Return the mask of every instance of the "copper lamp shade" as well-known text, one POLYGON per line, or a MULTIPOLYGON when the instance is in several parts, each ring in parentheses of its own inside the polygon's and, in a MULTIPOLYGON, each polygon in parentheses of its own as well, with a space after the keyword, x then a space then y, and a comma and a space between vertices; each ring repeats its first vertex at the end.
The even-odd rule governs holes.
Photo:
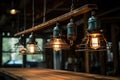
POLYGON ((59 38, 54 38, 50 40, 51 41, 45 44, 45 48, 53 48, 53 50, 58 51, 62 49, 69 49, 69 46, 63 39, 59 38))
POLYGON ((58 27, 58 25, 57 23, 53 30, 53 37, 49 42, 44 45, 45 48, 53 48, 53 50, 58 51, 64 49, 69 49, 69 45, 66 43, 64 39, 62 39, 62 37, 60 35, 60 31, 58 27))

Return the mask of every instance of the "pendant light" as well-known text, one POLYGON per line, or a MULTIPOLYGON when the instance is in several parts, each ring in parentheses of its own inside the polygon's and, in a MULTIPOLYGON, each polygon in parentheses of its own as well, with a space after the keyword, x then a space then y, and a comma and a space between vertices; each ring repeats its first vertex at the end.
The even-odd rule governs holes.
MULTIPOLYGON (((19 44, 20 42, 19 49, 20 49, 19 52, 21 54, 26 54, 27 49, 26 48, 26 38, 24 34, 22 34, 19 39, 19 44)), ((26 27, 26 11, 25 0, 24 2, 24 31, 26 27)))
POLYGON ((76 25, 74 23, 72 17, 70 20, 70 23, 67 24, 67 38, 70 42, 71 47, 73 45, 75 40, 76 40, 76 25))
POLYGON ((29 39, 27 43, 27 53, 30 54, 37 54, 41 52, 41 51, 38 45, 36 39, 35 41, 35 36, 32 32, 31 35, 30 34, 29 39))
MULTIPOLYGON (((71 47, 73 45, 75 40, 76 40, 76 33, 77 29, 76 31, 76 26, 74 22, 73 23, 73 18, 71 18, 69 23, 67 25, 67 38, 70 42, 71 47)), ((74 5, 73 3, 73 0, 72 0, 71 8, 70 12, 71 11, 72 13, 74 5)))
MULTIPOLYGON (((37 43, 35 39, 35 36, 33 32, 32 31, 29 37, 29 40, 27 42, 27 54, 37 54, 41 52, 40 48, 39 48, 37 43)), ((32 27, 34 27, 34 0, 33 0, 32 5, 33 14, 32 15, 32 27)))
POLYGON ((15 44, 16 49, 17 53, 21 54, 25 54, 27 49, 25 47, 25 36, 23 35, 21 35, 18 40, 19 40, 18 43, 15 44))
POLYGON ((45 44, 45 48, 53 48, 53 50, 58 51, 64 49, 69 49, 69 45, 63 40, 61 36, 59 26, 58 28, 58 23, 56 23, 56 25, 53 30, 53 37, 49 42, 45 44))
POLYGON ((14 5, 14 1, 12 0, 11 5, 12 6, 10 10, 8 10, 8 13, 12 14, 13 15, 14 15, 20 12, 19 10, 15 9, 14 5))
POLYGON ((103 34, 101 30, 98 29, 97 25, 97 21, 95 15, 94 17, 95 12, 93 11, 92 10, 92 15, 91 16, 88 20, 88 28, 86 32, 87 32, 85 36, 82 40, 81 44, 78 46, 76 47, 79 47, 79 51, 87 51, 85 50, 92 51, 106 51, 107 50, 107 46, 105 45, 107 45, 107 41, 103 34))
MULTIPOLYGON (((24 34, 20 35, 20 37, 18 39, 18 41, 15 45, 17 53, 22 54, 26 54, 27 49, 26 48, 26 38, 24 34)), ((26 11, 25 0, 24 2, 24 29, 25 31, 26 23, 26 11)), ((19 26, 19 13, 18 15, 18 28, 19 26)))

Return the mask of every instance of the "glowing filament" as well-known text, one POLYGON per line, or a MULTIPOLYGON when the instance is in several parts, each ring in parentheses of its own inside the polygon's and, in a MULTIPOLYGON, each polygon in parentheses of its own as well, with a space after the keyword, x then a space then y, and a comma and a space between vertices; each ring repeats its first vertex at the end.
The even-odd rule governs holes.
POLYGON ((35 48, 36 48, 34 44, 30 44, 29 47, 29 49, 28 49, 30 53, 35 53, 35 48))
POLYGON ((97 37, 92 37, 91 39, 91 43, 90 44, 91 48, 96 49, 98 49, 100 47, 99 38, 97 37))
POLYGON ((54 50, 57 51, 61 50, 61 43, 59 39, 55 39, 53 47, 54 50))

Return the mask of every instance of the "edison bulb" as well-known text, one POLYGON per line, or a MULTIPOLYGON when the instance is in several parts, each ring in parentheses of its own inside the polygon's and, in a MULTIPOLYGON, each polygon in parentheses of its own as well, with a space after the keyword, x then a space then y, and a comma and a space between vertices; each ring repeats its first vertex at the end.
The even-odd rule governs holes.
POLYGON ((29 45, 28 49, 30 53, 35 53, 35 48, 36 48, 34 44, 29 44, 29 45))
POLYGON ((90 43, 90 47, 94 49, 96 49, 100 48, 100 41, 98 35, 99 34, 92 34, 91 36, 90 43))

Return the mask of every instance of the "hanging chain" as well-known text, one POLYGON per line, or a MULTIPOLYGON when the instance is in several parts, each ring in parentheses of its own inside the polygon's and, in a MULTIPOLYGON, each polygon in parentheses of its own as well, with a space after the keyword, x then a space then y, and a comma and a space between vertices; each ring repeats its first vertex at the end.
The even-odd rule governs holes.
POLYGON ((73 0, 72 0, 71 9, 70 11, 72 12, 74 8, 74 5, 73 0))
POLYGON ((46 0, 44 0, 43 11, 43 24, 46 20, 46 17, 45 19, 46 15, 46 0))
POLYGON ((20 22, 19 24, 20 20, 19 14, 17 14, 17 21, 18 27, 17 28, 17 32, 19 32, 20 28, 20 22))
POLYGON ((24 1, 24 31, 26 28, 26 11, 25 0, 24 1))
POLYGON ((14 1, 12 0, 11 5, 12 8, 14 8, 14 1))
POLYGON ((34 0, 33 0, 32 4, 33 2, 32 7, 33 12, 32 15, 32 27, 34 27, 34 0))

